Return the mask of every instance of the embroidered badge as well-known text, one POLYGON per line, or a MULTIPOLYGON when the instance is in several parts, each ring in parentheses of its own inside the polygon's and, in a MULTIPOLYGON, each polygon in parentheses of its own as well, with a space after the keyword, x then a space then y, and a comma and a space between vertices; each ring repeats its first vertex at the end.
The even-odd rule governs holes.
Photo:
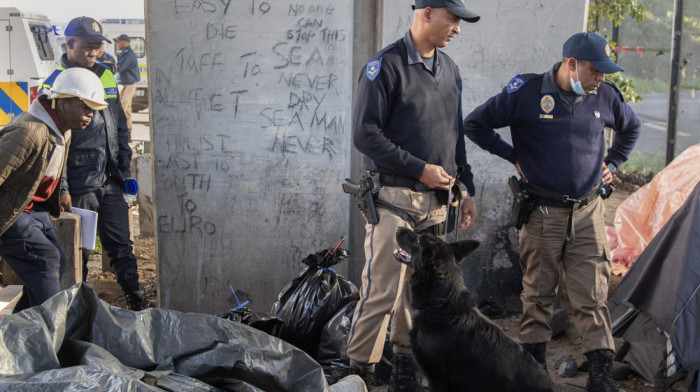
POLYGON ((595 112, 594 110, 594 115, 596 118, 600 118, 600 112, 596 110, 595 112))
POLYGON ((555 101, 551 94, 547 94, 543 96, 542 97, 540 103, 541 110, 546 114, 548 114, 552 112, 555 106, 555 101))
POLYGON ((371 81, 374 81, 379 74, 381 66, 382 58, 383 57, 377 58, 379 59, 369 61, 366 68, 366 74, 367 78, 371 81))
POLYGON ((608 58, 609 57, 610 57, 612 52, 610 47, 609 44, 605 46, 605 52, 608 58))
POLYGON ((97 22, 93 22, 92 25, 92 29, 97 32, 100 32, 100 26, 97 22))
POLYGON ((520 89, 527 81, 519 76, 520 75, 517 75, 509 81, 507 87, 507 91, 508 93, 512 93, 520 89))

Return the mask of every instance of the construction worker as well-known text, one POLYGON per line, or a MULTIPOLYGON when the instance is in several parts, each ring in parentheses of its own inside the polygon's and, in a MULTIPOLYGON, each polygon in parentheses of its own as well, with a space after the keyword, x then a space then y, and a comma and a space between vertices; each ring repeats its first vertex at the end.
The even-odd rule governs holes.
POLYGON ((0 254, 24 283, 23 294, 12 312, 16 312, 40 304, 60 290, 60 280, 66 264, 66 256, 57 239, 51 219, 60 216, 59 196, 61 175, 66 163, 72 130, 83 130, 89 126, 94 114, 93 110, 102 110, 107 107, 101 82, 97 76, 88 70, 77 68, 68 70, 59 75, 50 89, 33 101, 29 109, 12 120, 0 133, 0 254))

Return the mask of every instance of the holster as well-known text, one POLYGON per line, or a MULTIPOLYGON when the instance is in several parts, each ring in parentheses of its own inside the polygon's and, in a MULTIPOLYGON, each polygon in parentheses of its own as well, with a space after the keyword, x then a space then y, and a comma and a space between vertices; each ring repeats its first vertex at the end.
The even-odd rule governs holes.
POLYGON ((380 221, 376 211, 374 194, 378 189, 370 175, 365 175, 360 179, 359 183, 355 183, 346 178, 342 184, 343 191, 355 197, 359 208, 366 221, 371 224, 376 224, 380 221))
POLYGON ((528 222, 530 215, 536 206, 536 202, 522 186, 522 183, 513 175, 508 181, 509 188, 510 188, 514 195, 511 212, 511 223, 517 230, 521 230, 523 224, 528 222))

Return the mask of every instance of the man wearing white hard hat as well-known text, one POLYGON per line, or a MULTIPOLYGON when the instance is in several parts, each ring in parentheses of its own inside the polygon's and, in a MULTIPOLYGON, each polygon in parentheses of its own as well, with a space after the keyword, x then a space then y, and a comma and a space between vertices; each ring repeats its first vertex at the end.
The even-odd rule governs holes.
MULTIPOLYGON (((132 151, 129 145, 129 135, 125 113, 122 108, 115 78, 106 65, 97 62, 97 55, 103 41, 110 42, 105 36, 101 24, 93 18, 84 16, 72 19, 64 30, 68 50, 61 58, 61 65, 43 83, 43 89, 50 89, 58 75, 68 69, 81 68, 91 71, 100 78, 109 107, 95 116, 85 132, 75 133, 61 186, 60 204, 63 210, 69 212, 75 207, 97 212, 99 217, 97 221, 97 232, 103 249, 107 254, 123 292, 127 308, 136 311, 144 309, 147 305, 144 291, 139 288, 137 261, 130 236, 129 216, 130 210, 123 194, 136 195, 138 191, 138 183, 130 174, 132 151)), ((87 280, 89 250, 83 249, 83 281, 87 280)))
POLYGON ((0 254, 24 283, 23 295, 13 310, 15 312, 40 304, 60 290, 60 278, 65 267, 66 257, 56 238, 51 219, 60 216, 59 196, 61 175, 64 169, 71 137, 71 129, 84 130, 91 122, 95 110, 102 110, 107 107, 101 82, 97 76, 88 70, 76 68, 61 72, 50 90, 36 99, 27 111, 16 117, 0 132, 0 254))

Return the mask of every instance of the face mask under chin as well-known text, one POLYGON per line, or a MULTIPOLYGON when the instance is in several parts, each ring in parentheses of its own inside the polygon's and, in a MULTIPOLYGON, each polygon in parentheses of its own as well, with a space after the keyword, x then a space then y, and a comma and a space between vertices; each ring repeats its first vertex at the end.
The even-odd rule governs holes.
MULTIPOLYGON (((573 90, 577 95, 582 95, 580 96, 586 95, 586 94, 581 84, 580 80, 574 82, 573 76, 570 76, 570 83, 573 90)), ((576 71, 577 79, 579 79, 578 72, 577 61, 576 63, 576 71)))

